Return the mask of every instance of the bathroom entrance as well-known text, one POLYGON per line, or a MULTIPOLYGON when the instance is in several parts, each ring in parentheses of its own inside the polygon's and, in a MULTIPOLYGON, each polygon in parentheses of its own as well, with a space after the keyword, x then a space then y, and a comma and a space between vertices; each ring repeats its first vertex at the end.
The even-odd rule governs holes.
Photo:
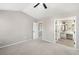
POLYGON ((56 43, 57 43, 68 46, 69 47, 75 47, 75 42, 76 44, 75 39, 76 34, 75 30, 76 32, 75 27, 75 19, 59 19, 61 20, 56 20, 55 23, 55 37, 56 43))

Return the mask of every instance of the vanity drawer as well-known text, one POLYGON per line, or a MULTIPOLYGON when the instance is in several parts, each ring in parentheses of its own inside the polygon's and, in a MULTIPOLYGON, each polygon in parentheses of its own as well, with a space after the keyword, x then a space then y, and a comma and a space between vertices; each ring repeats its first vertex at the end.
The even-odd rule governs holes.
POLYGON ((73 39, 73 35, 71 34, 66 34, 66 39, 74 40, 73 39))

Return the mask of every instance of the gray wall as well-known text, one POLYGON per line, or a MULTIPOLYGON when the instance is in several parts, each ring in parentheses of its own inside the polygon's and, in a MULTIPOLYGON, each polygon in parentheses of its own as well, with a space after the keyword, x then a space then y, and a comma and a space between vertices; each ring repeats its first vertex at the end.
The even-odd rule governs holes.
POLYGON ((34 18, 32 18, 32 17, 21 12, 13 11, 6 11, 2 10, 4 11, 0 11, 0 47, 3 46, 14 43, 20 41, 32 39, 32 25, 34 18))

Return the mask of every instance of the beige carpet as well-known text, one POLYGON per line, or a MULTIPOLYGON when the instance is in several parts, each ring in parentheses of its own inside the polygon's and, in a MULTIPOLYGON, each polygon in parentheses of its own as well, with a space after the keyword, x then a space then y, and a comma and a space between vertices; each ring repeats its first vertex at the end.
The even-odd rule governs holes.
POLYGON ((3 55, 70 55, 79 54, 79 51, 72 48, 70 48, 63 46, 59 44, 46 42, 47 41, 37 40, 28 40, 30 41, 26 41, 22 43, 11 46, 3 48, 0 48, 0 54, 3 55))

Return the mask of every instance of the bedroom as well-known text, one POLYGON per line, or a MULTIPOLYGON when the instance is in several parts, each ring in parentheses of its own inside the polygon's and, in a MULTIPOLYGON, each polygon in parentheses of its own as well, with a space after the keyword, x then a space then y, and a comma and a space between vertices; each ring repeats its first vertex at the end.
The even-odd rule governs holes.
POLYGON ((79 11, 78 13, 79 8, 79 4, 75 3, 65 3, 67 4, 63 3, 0 3, 0 55, 62 55, 60 54, 64 55, 64 54, 66 55, 79 54, 79 42, 78 37, 79 37, 78 33, 79 31, 78 27, 79 23, 79 11), (63 44, 56 42, 60 39, 61 39, 63 35, 64 36, 64 33, 66 37, 70 41, 66 42, 66 44, 62 42, 63 44), (71 45, 69 44, 73 43, 73 46, 73 47, 68 46, 67 44, 71 45), (62 22, 60 23, 58 23, 57 24, 57 29, 56 26, 56 19, 57 21, 58 22, 62 22), (58 29, 58 27, 60 28, 61 27, 62 32, 58 29), (64 26, 59 25, 62 23, 64 25, 64 26), (65 24, 69 25, 66 28, 65 24), (71 32, 74 34, 72 34, 68 33, 71 32), (70 28, 70 32, 69 29, 68 28, 70 28), (67 32, 68 29, 69 32, 67 32), (65 34, 65 33, 65 31, 67 33, 65 34), (75 19, 75 23, 74 21, 75 19), (73 24, 74 22, 74 26, 73 24), (71 26, 72 24, 72 28, 71 26), (73 31, 72 29, 73 27, 73 31), (75 32, 75 34, 73 33, 75 32), (34 7, 35 6, 37 7, 34 7), (71 27, 68 27, 69 26, 71 27), (58 32, 55 32, 56 31, 58 32), (73 42, 72 41, 73 39, 73 42))

